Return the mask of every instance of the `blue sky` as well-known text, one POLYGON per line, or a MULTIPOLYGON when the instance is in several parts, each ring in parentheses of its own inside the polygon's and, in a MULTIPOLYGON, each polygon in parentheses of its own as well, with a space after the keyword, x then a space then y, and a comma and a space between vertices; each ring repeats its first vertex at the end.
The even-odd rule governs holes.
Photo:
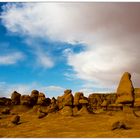
POLYGON ((50 97, 62 95, 64 90, 68 88, 73 90, 73 92, 82 91, 87 95, 93 92, 108 92, 115 91, 120 78, 123 72, 128 71, 132 73, 135 85, 139 87, 139 70, 135 67, 139 65, 137 60, 139 56, 138 52, 139 34, 140 36, 139 27, 136 25, 140 22, 137 17, 140 15, 139 4, 135 5, 110 3, 106 4, 93 3, 91 4, 85 3, 20 3, 0 3, 0 92, 1 96, 9 96, 13 90, 16 90, 22 94, 30 94, 30 90, 37 89, 50 97), (127 7, 131 6, 131 12, 127 7), (138 27, 136 32, 134 27, 138 27), (124 15, 126 18, 122 19, 124 15), (103 5, 106 8, 102 8, 103 5))

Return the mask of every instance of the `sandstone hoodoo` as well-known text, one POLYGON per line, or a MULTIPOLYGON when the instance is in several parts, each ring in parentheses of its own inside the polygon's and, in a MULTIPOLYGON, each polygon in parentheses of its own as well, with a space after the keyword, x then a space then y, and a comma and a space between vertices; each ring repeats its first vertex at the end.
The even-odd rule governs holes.
POLYGON ((32 105, 35 105, 37 103, 39 92, 38 90, 34 90, 32 91, 30 96, 32 101, 32 105))
POLYGON ((83 96, 84 96, 82 92, 76 92, 74 96, 74 105, 77 106, 79 105, 79 100, 83 98, 83 96))
POLYGON ((60 109, 61 109, 65 106, 72 106, 73 104, 73 99, 72 90, 68 89, 66 90, 65 90, 63 95, 62 96, 58 96, 57 100, 57 104, 59 108, 60 109))
POLYGON ((12 104, 16 105, 20 104, 20 100, 21 94, 15 91, 14 91, 11 96, 12 104))
POLYGON ((87 114, 89 113, 88 108, 87 110, 88 101, 86 97, 83 97, 83 98, 79 100, 79 104, 83 107, 76 113, 80 115, 87 114))
POLYGON ((128 104, 133 105, 134 101, 134 90, 133 85, 131 79, 131 74, 127 72, 125 72, 122 77, 120 81, 119 85, 117 89, 117 98, 116 103, 128 104))
POLYGON ((39 93, 37 103, 39 105, 43 105, 45 102, 45 94, 43 93, 39 93))

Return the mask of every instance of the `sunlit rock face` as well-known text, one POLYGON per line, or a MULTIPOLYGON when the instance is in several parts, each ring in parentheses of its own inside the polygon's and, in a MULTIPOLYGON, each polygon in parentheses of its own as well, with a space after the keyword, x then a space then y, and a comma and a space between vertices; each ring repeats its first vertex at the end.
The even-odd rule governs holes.
POLYGON ((134 90, 133 85, 131 79, 131 74, 127 72, 125 72, 122 77, 120 81, 119 85, 117 89, 117 98, 116 103, 128 104, 132 104, 134 101, 134 90))

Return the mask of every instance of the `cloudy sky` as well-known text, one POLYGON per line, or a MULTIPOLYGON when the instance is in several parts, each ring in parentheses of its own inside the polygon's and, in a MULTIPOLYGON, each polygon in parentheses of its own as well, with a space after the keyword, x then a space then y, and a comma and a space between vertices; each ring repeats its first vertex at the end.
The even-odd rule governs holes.
POLYGON ((116 90, 118 83, 123 72, 127 71, 131 73, 133 82, 135 87, 140 87, 140 3, 94 3, 96 2, 88 3, 59 3, 0 3, 0 96, 9 96, 14 89, 23 94, 29 94, 32 89, 37 89, 45 93, 50 97, 57 96, 63 93, 64 89, 69 88, 73 90, 73 92, 78 91, 82 91, 86 94, 94 92, 111 92, 116 90))

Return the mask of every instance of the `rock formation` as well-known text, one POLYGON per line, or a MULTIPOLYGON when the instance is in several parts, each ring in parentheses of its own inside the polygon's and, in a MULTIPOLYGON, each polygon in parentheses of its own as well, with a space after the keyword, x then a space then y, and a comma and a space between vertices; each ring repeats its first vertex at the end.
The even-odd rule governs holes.
POLYGON ((58 108, 59 109, 61 114, 63 115, 67 115, 68 116, 69 115, 70 117, 73 113, 72 114, 73 110, 72 112, 73 103, 73 99, 72 90, 68 89, 66 90, 65 90, 63 95, 62 96, 58 96, 57 100, 57 104, 58 108))
POLYGON ((10 114, 10 108, 5 108, 0 112, 3 114, 10 114))
POLYGON ((117 98, 116 103, 129 104, 131 104, 132 105, 134 101, 134 90, 133 85, 131 80, 131 76, 130 73, 126 72, 125 72, 122 77, 120 81, 119 85, 117 89, 117 98))
POLYGON ((45 103, 45 94, 43 93, 39 93, 37 103, 39 105, 44 105, 45 103))
POLYGON ((0 100, 0 105, 3 106, 7 106, 11 105, 12 101, 11 99, 3 97, 1 97, 0 100))
POLYGON ((21 94, 15 91, 14 91, 11 96, 12 104, 16 105, 20 104, 20 100, 21 94))
POLYGON ((61 115, 66 116, 72 116, 73 114, 73 109, 69 106, 64 106, 64 108, 60 111, 61 115))
POLYGON ((57 104, 59 108, 60 109, 61 109, 65 106, 72 106, 73 104, 73 99, 72 90, 68 89, 66 90, 65 90, 63 95, 62 96, 58 96, 57 100, 57 104))
POLYGON ((88 104, 88 98, 84 97, 84 94, 81 92, 76 92, 74 98, 74 109, 73 110, 75 115, 80 115, 89 114, 89 112, 87 108, 88 104))
POLYGON ((20 101, 21 105, 31 106, 31 101, 32 103, 31 97, 28 95, 23 95, 20 97, 20 101))
POLYGON ((57 100, 53 97, 51 100, 51 104, 49 105, 48 110, 47 112, 50 113, 58 111, 58 109, 57 100))
POLYGON ((94 110, 102 108, 106 108, 105 107, 104 105, 106 104, 102 102, 107 102, 107 106, 106 107, 108 107, 110 105, 115 103, 116 99, 116 93, 111 93, 107 94, 103 93, 105 94, 97 93, 92 93, 94 94, 90 94, 88 98, 88 103, 89 101, 88 106, 90 111, 92 112, 94 110))
POLYGON ((30 96, 32 101, 32 105, 35 105, 37 103, 39 92, 38 90, 34 90, 32 91, 30 96))
POLYGON ((74 105, 77 106, 79 105, 79 100, 83 98, 84 96, 82 92, 76 92, 74 96, 74 105))

